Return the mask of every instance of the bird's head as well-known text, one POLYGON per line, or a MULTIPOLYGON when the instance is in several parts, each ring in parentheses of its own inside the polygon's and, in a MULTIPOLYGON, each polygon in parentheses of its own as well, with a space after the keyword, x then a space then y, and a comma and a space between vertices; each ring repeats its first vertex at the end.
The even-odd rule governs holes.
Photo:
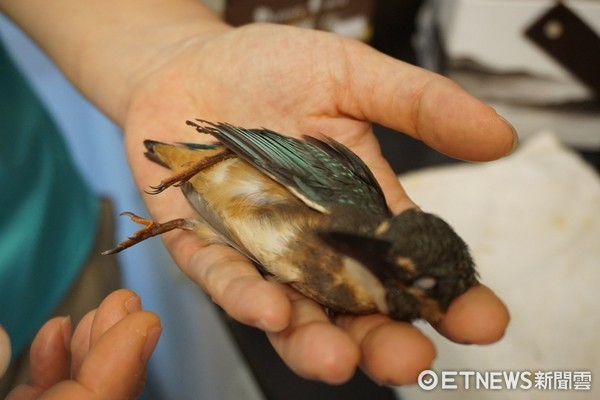
POLYGON ((379 310, 395 319, 406 321, 422 318, 436 323, 447 310, 452 300, 477 282, 477 276, 472 259, 466 244, 446 222, 434 215, 415 209, 409 209, 382 223, 370 237, 344 232, 319 232, 320 237, 332 248, 348 257, 352 258, 374 275, 384 288, 385 299, 380 304, 385 304, 385 309, 379 310))

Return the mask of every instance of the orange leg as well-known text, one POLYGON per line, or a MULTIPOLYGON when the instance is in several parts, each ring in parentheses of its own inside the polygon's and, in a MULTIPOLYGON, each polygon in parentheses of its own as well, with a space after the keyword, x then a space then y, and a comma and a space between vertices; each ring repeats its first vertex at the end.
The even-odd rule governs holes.
POLYGON ((224 151, 213 156, 204 158, 190 165, 184 170, 161 181, 159 185, 155 186, 151 186, 152 191, 145 191, 149 194, 158 194, 172 186, 180 186, 201 171, 227 159, 235 157, 235 154, 229 150, 224 150, 224 151))
POLYGON ((195 224, 195 222, 189 219, 180 218, 161 223, 140 217, 130 212, 125 212, 120 215, 130 216, 131 220, 139 224, 145 225, 145 227, 135 232, 133 236, 121 242, 114 248, 100 253, 103 255, 115 254, 121 251, 145 240, 151 237, 165 233, 175 229, 192 229, 195 224))

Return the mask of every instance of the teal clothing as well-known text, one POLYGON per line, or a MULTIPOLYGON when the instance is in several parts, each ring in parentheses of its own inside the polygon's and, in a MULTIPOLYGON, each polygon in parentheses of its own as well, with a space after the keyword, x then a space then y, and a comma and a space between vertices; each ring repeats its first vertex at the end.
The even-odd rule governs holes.
POLYGON ((75 168, 55 124, 13 64, 0 43, 0 322, 7 331, 11 339, 13 356, 18 355, 33 338, 38 329, 51 315, 74 281, 90 250, 95 237, 100 208, 99 198, 92 193, 75 168))

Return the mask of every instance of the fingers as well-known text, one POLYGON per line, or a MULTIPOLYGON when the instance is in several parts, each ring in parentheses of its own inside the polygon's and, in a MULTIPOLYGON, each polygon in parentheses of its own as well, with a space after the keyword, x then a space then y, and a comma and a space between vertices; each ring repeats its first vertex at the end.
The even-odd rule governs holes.
POLYGON ((90 350, 90 340, 93 321, 97 310, 92 310, 83 317, 79 323, 72 337, 70 346, 71 354, 71 372, 74 376, 78 372, 81 364, 90 350))
MULTIPOLYGON (((385 384, 402 385, 415 383, 420 372, 431 367, 436 354, 433 344, 416 328, 410 324, 395 322, 380 314, 364 316, 344 316, 338 318, 337 323, 347 331, 361 348, 361 367, 375 380, 385 384)), ((477 285, 455 300, 436 329, 447 338, 459 343, 478 344, 488 344, 498 341, 503 335, 509 320, 509 314, 503 303, 485 285, 477 285)))
POLYGON ((90 392, 95 394, 98 399, 130 398, 137 394, 144 379, 145 365, 156 345, 160 336, 162 329, 159 318, 153 313, 145 311, 139 311, 128 315, 118 322, 97 339, 81 366, 79 372, 74 379, 90 392))
POLYGON ((107 297, 97 309, 87 314, 78 325, 71 340, 71 327, 69 318, 54 318, 44 325, 34 340, 31 350, 31 384, 20 386, 11 392, 8 399, 12 400, 42 398, 63 400, 132 398, 138 395, 145 380, 145 366, 159 339, 162 329, 159 318, 153 313, 142 311, 139 299, 136 294, 128 290, 118 290, 107 297), (69 343, 73 354, 73 375, 74 379, 70 380, 69 343))
POLYGON ((137 398, 145 380, 145 365, 156 345, 162 329, 158 317, 154 314, 143 310, 126 316, 111 327, 97 340, 83 361, 80 370, 73 380, 62 380, 44 392, 30 390, 32 385, 19 387, 9 395, 8 400, 19 400, 40 398, 46 400, 77 400, 81 399, 108 400, 120 398, 137 398))
POLYGON ((30 385, 41 391, 45 390, 60 381, 68 378, 70 373, 70 358, 69 345, 71 337, 71 322, 69 317, 56 317, 44 324, 36 336, 32 344, 30 351, 30 385))
POLYGON ((356 344, 348 334, 332 324, 320 305, 289 288, 283 288, 291 298, 292 310, 292 317, 289 325, 285 330, 275 333, 268 333, 269 340, 279 355, 293 371, 304 378, 320 380, 332 384, 339 384, 345 382, 353 376, 360 357, 360 353, 356 344))
POLYGON ((419 139, 438 151, 457 158, 478 161, 492 160, 510 153, 516 144, 516 134, 512 126, 499 116, 493 109, 469 94, 453 82, 439 75, 405 63, 379 53, 365 45, 353 42, 347 42, 347 55, 353 72, 348 79, 338 82, 338 98, 342 111, 360 119, 370 120, 409 134, 419 139))
POLYGON ((496 159, 511 153, 519 142, 513 127, 490 107, 472 96, 449 80, 436 76, 435 80, 425 83, 415 102, 412 113, 408 117, 412 119, 415 125, 412 131, 416 137, 440 152, 462 159, 477 161, 484 161, 496 159))
POLYGON ((56 384, 63 380, 68 379, 70 372, 70 354, 68 349, 71 336, 71 325, 70 318, 66 317, 57 317, 50 320, 43 325, 34 339, 30 351, 30 378, 29 383, 17 387, 10 393, 7 399, 33 399, 38 397, 47 390, 56 384))
POLYGON ((310 379, 315 379, 334 384, 342 383, 352 377, 358 363, 376 381, 382 384, 399 385, 415 383, 420 372, 430 367, 436 355, 435 349, 430 340, 411 324, 392 321, 388 317, 378 314, 363 316, 344 315, 336 318, 337 326, 332 324, 319 305, 288 288, 286 291, 290 297, 292 305, 292 317, 289 325, 284 331, 267 334, 274 348, 289 367, 300 376, 310 379))
POLYGON ((77 374, 81 365, 87 356, 94 343, 111 327, 127 315, 141 310, 141 303, 139 297, 133 292, 129 290, 123 289, 114 292, 107 296, 102 302, 97 309, 90 312, 82 319, 75 330, 71 344, 72 361, 71 365, 71 369, 73 376, 77 374))
POLYGON ((280 331, 288 325, 291 313, 291 309, 289 300, 280 288, 264 279, 257 270, 246 258, 236 251, 228 247, 217 245, 199 247, 188 260, 180 264, 184 272, 210 295, 213 301, 223 308, 231 317, 245 324, 257 327, 263 330, 273 332, 280 331))
POLYGON ((123 289, 114 292, 105 298, 99 306, 94 317, 91 331, 90 346, 93 346, 105 332, 119 321, 129 314, 141 311, 142 307, 140 298, 133 292, 129 290, 123 289))
POLYGON ((491 290, 484 285, 477 285, 453 301, 449 308, 447 313, 436 328, 442 334, 455 342, 469 344, 487 344, 496 342, 502 338, 509 322, 510 316, 507 308, 491 290))
POLYGON ((375 314, 364 316, 342 316, 337 319, 338 325, 344 328, 359 345, 361 349, 361 367, 372 379, 383 384, 396 385, 412 384, 416 382, 418 375, 421 371, 430 367, 436 355, 436 351, 431 341, 427 338, 416 328, 410 324, 393 321, 381 314, 375 314))
POLYGON ((369 317, 348 317, 354 323, 343 324, 341 329, 331 323, 321 306, 283 285, 266 281, 246 259, 231 249, 220 246, 208 246, 197 251, 183 269, 193 280, 200 284, 227 313, 237 320, 265 330, 274 348, 290 368, 299 375, 309 379, 315 379, 334 384, 342 383, 352 377, 356 368, 362 357, 362 364, 377 381, 401 383, 414 382, 419 372, 429 366, 435 354, 432 344, 411 325, 392 323, 380 325, 368 323, 369 317))

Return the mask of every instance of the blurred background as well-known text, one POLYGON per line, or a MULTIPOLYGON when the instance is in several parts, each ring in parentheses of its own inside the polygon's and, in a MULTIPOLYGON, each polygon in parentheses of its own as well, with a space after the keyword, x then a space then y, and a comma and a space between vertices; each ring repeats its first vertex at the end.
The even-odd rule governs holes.
MULTIPOLYGON (((488 371, 507 370, 600 372, 600 296, 595 286, 600 279, 600 185, 597 172, 600 165, 600 2, 595 0, 564 1, 540 0, 455 0, 433 1, 407 0, 271 0, 208 0, 204 2, 233 24, 260 22, 288 23, 310 28, 327 30, 368 42, 387 54, 448 76, 488 103, 515 126, 522 140, 521 148, 512 156, 490 164, 474 164, 457 161, 435 152, 410 137, 375 126, 384 153, 414 200, 424 208, 446 218, 471 246, 483 280, 504 298, 512 311, 512 323, 505 338, 495 346, 478 347, 453 345, 426 326, 422 327, 437 345, 439 357, 433 369, 488 371)), ((419 399, 430 395, 436 398, 597 398, 597 389, 581 392, 556 390, 500 391, 453 390, 425 392, 417 387, 398 389, 379 387, 359 372, 349 384, 333 387, 296 378, 279 360, 262 333, 231 321, 177 269, 158 241, 147 241, 119 255, 126 285, 141 295, 145 307, 160 314, 165 329, 150 366, 148 384, 142 399, 317 399, 419 399)), ((119 130, 76 93, 42 53, 12 24, 0 19, 0 36, 65 135, 78 166, 97 192, 113 199, 116 211, 145 209, 128 171, 119 130)), ((118 220, 117 238, 132 234, 128 219, 118 220)))

